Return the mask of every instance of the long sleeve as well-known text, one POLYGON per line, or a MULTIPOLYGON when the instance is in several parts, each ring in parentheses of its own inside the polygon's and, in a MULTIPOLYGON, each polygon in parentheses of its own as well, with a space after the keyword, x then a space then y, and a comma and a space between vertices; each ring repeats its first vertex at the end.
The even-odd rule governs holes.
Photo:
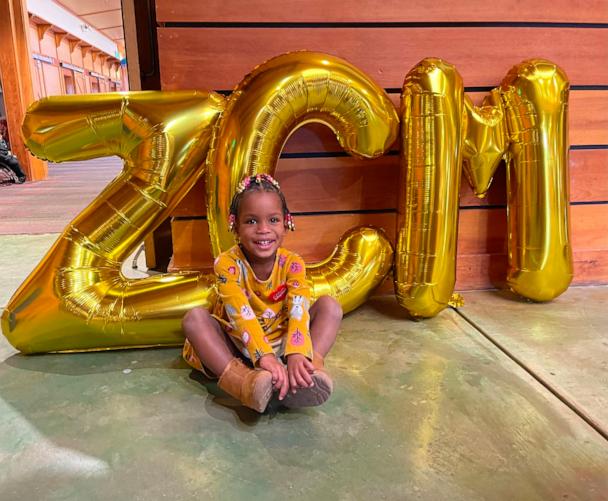
POLYGON ((227 255, 223 254, 218 259, 214 265, 214 269, 217 279, 219 295, 224 305, 225 311, 240 335, 243 344, 249 353, 252 361, 256 364, 262 356, 274 353, 272 347, 265 339, 265 335, 245 292, 247 286, 244 268, 227 255))
POLYGON ((310 321, 309 310, 311 293, 306 277, 305 266, 302 258, 294 254, 290 262, 286 263, 287 267, 287 301, 289 316, 286 342, 285 347, 285 356, 297 353, 304 355, 312 361, 313 355, 312 343, 309 330, 310 321))

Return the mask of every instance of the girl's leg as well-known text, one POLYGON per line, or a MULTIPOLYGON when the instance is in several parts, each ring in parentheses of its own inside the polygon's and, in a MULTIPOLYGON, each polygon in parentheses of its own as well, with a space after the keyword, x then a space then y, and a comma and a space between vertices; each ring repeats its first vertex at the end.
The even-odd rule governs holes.
POLYGON ((333 298, 329 296, 322 296, 310 307, 310 330, 312 341, 314 351, 324 357, 329 352, 335 341, 339 329, 343 314, 340 304, 333 298))
POLYGON ((342 317, 342 309, 338 302, 329 296, 321 296, 310 309, 310 330, 314 353, 312 364, 314 368, 312 379, 314 383, 312 387, 298 388, 295 393, 289 392, 282 404, 289 408, 300 408, 320 405, 328 399, 333 390, 333 383, 331 378, 324 368, 324 358, 334 344, 342 317))
POLYGON ((248 407, 260 412, 265 410, 272 396, 273 389, 271 372, 263 370, 254 370, 245 366, 240 359, 236 357, 236 349, 221 328, 218 322, 205 309, 195 308, 185 315, 182 324, 186 336, 193 347, 203 365, 219 377, 218 386, 227 393, 235 398, 248 407))
POLYGON ((226 367, 235 356, 233 345, 227 337, 216 320, 212 317, 208 311, 199 307, 188 312, 181 323, 186 336, 193 347, 201 362, 217 376, 221 376, 226 367))

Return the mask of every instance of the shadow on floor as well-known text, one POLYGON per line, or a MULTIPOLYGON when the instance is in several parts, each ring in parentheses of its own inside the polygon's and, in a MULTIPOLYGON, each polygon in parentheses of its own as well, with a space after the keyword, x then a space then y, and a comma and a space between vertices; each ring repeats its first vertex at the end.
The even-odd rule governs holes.
POLYGON ((106 351, 82 353, 39 354, 33 355, 16 354, 7 358, 0 366, 7 365, 16 369, 53 374, 72 376, 98 374, 112 372, 129 371, 135 369, 184 369, 188 367, 181 357, 181 349, 173 347, 161 348, 148 349, 117 350, 111 352, 106 351))

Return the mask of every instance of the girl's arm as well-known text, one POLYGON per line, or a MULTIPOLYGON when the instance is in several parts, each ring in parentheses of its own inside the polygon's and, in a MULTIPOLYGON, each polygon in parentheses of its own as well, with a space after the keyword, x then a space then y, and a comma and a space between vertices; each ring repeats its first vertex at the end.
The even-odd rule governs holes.
POLYGON ((289 320, 288 325, 285 355, 297 354, 302 354, 310 360, 314 357, 309 329, 310 320, 309 311, 311 293, 306 277, 304 262, 300 256, 294 254, 292 258, 286 263, 287 269, 287 299, 289 320))
POLYGON ((261 357, 268 354, 274 354, 272 347, 264 338, 264 332, 258 321, 246 295, 244 287, 246 287, 245 278, 240 276, 241 270, 235 261, 227 255, 220 255, 214 265, 218 285, 218 291, 226 312, 235 325, 243 343, 250 355, 251 360, 257 365, 261 357))

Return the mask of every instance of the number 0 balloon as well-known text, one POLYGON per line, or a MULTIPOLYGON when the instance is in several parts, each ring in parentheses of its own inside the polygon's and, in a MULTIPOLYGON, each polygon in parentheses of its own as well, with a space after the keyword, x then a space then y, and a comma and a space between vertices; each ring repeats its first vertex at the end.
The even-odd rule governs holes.
MULTIPOLYGON (((229 206, 238 184, 244 176, 261 173, 273 174, 282 148, 291 134, 300 127, 311 122, 321 123, 333 131, 342 147, 351 154, 366 158, 381 156, 397 138, 398 116, 390 100, 383 90, 363 73, 345 61, 326 54, 302 51, 281 55, 255 68, 235 89, 217 126, 207 160, 208 218, 213 251, 215 256, 234 245, 234 238, 228 227, 229 206)), ((315 274, 308 273, 314 296, 319 289, 336 298, 347 312, 361 304, 385 277, 392 265, 392 247, 382 232, 373 228, 368 228, 361 232, 355 232, 343 237, 332 258, 314 266, 315 274), (354 269, 367 270, 367 273, 353 273, 354 269), (324 283, 323 288, 318 285, 319 279, 324 283)))

